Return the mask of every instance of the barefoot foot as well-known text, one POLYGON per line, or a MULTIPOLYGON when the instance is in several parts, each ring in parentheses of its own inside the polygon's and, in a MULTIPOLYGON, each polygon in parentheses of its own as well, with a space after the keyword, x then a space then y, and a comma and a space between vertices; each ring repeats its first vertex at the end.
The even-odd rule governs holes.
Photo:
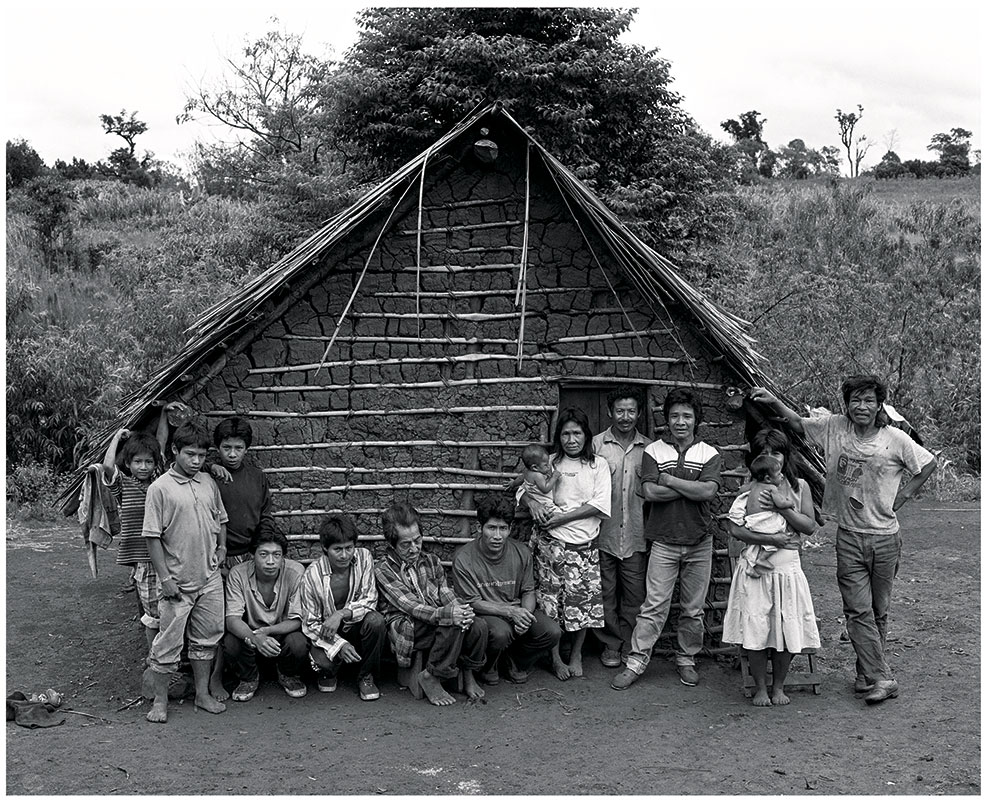
POLYGON ((230 694, 219 679, 214 678, 210 680, 209 689, 209 694, 218 702, 222 703, 230 698, 230 694))
POLYGON ((167 723, 167 701, 163 702, 154 702, 151 709, 146 715, 146 719, 151 722, 160 723, 167 723))
POLYGON ((466 695, 473 700, 482 700, 485 696, 485 691, 478 683, 472 670, 463 670, 463 688, 466 695))
POLYGON ((790 698, 784 693, 783 688, 775 689, 772 693, 772 705, 786 705, 790 703, 790 698))
POLYGON ((581 655, 577 656, 573 655, 570 660, 568 665, 570 673, 572 677, 583 677, 583 664, 581 655))
POLYGON ((446 706, 456 703, 455 699, 443 688, 439 680, 426 670, 422 670, 418 676, 418 681, 421 688, 431 703, 438 706, 446 706))
POLYGON ((153 700, 156 695, 155 683, 153 677, 154 673, 149 667, 143 671, 141 689, 143 698, 149 700, 153 700))
POLYGON ((552 659, 552 669, 556 677, 561 681, 567 681, 572 675, 571 670, 568 664, 560 659, 552 659))
POLYGON ((752 702, 754 706, 763 707, 767 707, 772 705, 772 703, 766 688, 761 688, 756 691, 752 702))
POLYGON ((227 709, 224 704, 208 694, 204 695, 197 694, 194 701, 194 706, 210 713, 217 714, 222 713, 227 709))

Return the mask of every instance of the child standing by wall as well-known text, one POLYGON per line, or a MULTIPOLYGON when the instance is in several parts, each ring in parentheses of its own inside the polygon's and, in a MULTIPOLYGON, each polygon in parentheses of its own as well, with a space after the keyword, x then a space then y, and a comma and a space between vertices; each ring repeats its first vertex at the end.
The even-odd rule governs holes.
POLYGON ((186 633, 195 686, 195 706, 211 713, 225 712, 225 705, 210 694, 209 680, 213 659, 224 629, 224 597, 219 565, 224 559, 227 516, 215 481, 201 470, 210 444, 207 431, 195 425, 184 425, 175 432, 172 448, 175 462, 167 472, 152 483, 147 493, 142 534, 160 585, 160 629, 152 644, 145 680, 154 686, 154 702, 146 718, 152 722, 167 722, 168 677, 177 671, 179 659, 186 633))
POLYGON ((141 621, 149 649, 159 627, 160 586, 142 532, 143 528, 145 501, 150 484, 163 472, 163 458, 158 440, 149 434, 121 428, 112 439, 103 461, 103 480, 119 506, 121 519, 121 530, 118 542, 117 564, 130 567, 132 580, 136 587, 142 611, 141 621))

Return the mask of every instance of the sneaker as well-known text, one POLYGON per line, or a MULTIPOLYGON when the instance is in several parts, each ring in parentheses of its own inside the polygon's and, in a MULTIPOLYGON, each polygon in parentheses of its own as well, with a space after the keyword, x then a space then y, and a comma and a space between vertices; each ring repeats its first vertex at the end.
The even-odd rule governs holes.
POLYGON ((854 691, 857 693, 866 693, 871 691, 874 687, 873 681, 869 680, 865 675, 857 674, 854 683, 854 691))
POLYGON ((637 681, 641 675, 626 667, 615 677, 611 683, 611 688, 618 690, 623 690, 629 688, 633 683, 637 681))
POLYGON ((680 682, 686 686, 697 686, 699 681, 699 677, 694 665, 685 664, 677 666, 680 682))
POLYGON ((619 651, 607 646, 603 650, 600 656, 600 660, 603 666, 609 668, 619 667, 621 664, 621 656, 619 651))
POLYGON ((232 693, 232 700, 239 702, 246 702, 252 699, 259 687, 259 679, 252 681, 240 681, 232 693))
POLYGON ((380 697, 380 693, 374 681, 372 675, 365 675, 359 679, 358 684, 359 693, 361 700, 368 701, 376 700, 380 697))
POLYGON ((278 673, 278 682, 288 696, 294 698, 299 698, 304 697, 307 693, 307 687, 298 677, 285 675, 278 673))
POLYGON ((317 687, 319 692, 326 693, 331 693, 336 691, 337 687, 337 677, 325 674, 319 674, 317 680, 317 687))

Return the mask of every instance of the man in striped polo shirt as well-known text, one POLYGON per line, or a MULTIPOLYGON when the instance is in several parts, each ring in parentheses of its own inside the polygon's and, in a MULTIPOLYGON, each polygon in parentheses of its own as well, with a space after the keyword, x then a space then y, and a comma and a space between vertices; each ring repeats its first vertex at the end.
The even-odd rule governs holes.
POLYGON ((678 582, 680 607, 677 629, 676 665, 681 682, 688 687, 699 683, 694 659, 703 646, 704 605, 711 577, 713 518, 710 505, 720 486, 721 455, 717 449, 698 438, 696 432, 702 418, 702 404, 690 390, 675 388, 667 394, 663 406, 668 432, 666 439, 655 441, 645 448, 641 473, 642 494, 648 505, 644 535, 650 546, 646 582, 646 596, 635 625, 626 668, 613 679, 612 689, 627 689, 643 674, 669 613, 674 586, 678 582))

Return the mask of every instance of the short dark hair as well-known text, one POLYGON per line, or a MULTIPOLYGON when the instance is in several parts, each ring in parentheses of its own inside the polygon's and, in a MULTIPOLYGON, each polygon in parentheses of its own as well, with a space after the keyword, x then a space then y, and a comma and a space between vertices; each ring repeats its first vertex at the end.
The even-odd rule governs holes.
POLYGON ((608 393, 606 400, 609 411, 612 412, 616 402, 627 399, 631 399, 636 402, 638 411, 644 411, 645 403, 644 393, 637 387, 629 384, 625 384, 617 387, 608 393))
POLYGON ((190 446, 208 450, 211 444, 211 441, 207 430, 201 423, 191 422, 183 425, 178 428, 175 433, 172 441, 172 445, 175 452, 179 452, 186 447, 190 446))
POLYGON ((239 438, 243 440, 248 449, 252 443, 252 429, 249 423, 243 417, 235 416, 222 420, 216 427, 213 434, 214 445, 218 448, 224 440, 231 438, 239 438))
POLYGON ((358 535, 354 521, 348 514, 332 514, 321 525, 319 531, 319 540, 322 548, 326 549, 335 544, 356 543, 358 535))
POLYGON ((554 452, 558 458, 565 455, 561 440, 561 435, 563 427, 570 422, 574 422, 582 428, 585 440, 583 447, 578 456, 581 461, 594 465, 595 461, 592 442, 593 434, 587 415, 581 409, 574 407, 567 407, 560 412, 556 423, 553 441, 554 452))
POLYGON ((672 406, 677 404, 690 406, 694 412, 696 428, 700 425, 703 417, 702 406, 701 402, 693 392, 685 388, 677 387, 668 391, 663 404, 663 414, 667 422, 672 406))
POLYGON ((500 519, 509 524, 514 520, 514 503, 505 497, 495 495, 482 497, 476 501, 476 512, 478 521, 481 527, 492 519, 500 519))
POLYGON ((420 516, 414 507, 405 502, 391 504, 381 515, 381 524, 385 540, 392 546, 396 545, 398 538, 397 527, 408 528, 416 525, 420 528, 420 516))
POLYGON ((796 491, 798 487, 798 469, 800 460, 787 435, 782 431, 776 428, 763 428, 757 432, 750 444, 749 463, 751 469, 754 462, 766 448, 782 454, 784 459, 782 470, 792 489, 796 491))
POLYGON ((887 389, 885 384, 876 374, 861 374, 847 377, 842 383, 841 390, 845 408, 848 409, 850 398, 858 392, 873 389, 878 405, 875 423, 876 427, 882 427, 889 424, 889 419, 883 407, 887 397, 887 389))
POLYGON ((521 453, 521 459, 525 466, 530 469, 540 461, 544 456, 548 455, 547 451, 542 445, 536 444, 531 444, 524 447, 521 453))
POLYGON ((164 462, 160 445, 157 439, 147 432, 131 432, 118 453, 116 461, 117 466, 129 474, 129 464, 138 454, 147 453, 152 457, 156 470, 163 470, 164 462))
POLYGON ((267 543, 274 543, 280 546, 283 555, 286 556, 288 547, 288 542, 284 534, 279 531, 276 527, 265 527, 259 531, 255 538, 251 543, 251 552, 256 552, 260 545, 267 543))
POLYGON ((767 479, 771 473, 771 469, 774 463, 770 457, 764 454, 760 454, 753 459, 749 467, 751 475, 756 481, 763 481, 767 479))

